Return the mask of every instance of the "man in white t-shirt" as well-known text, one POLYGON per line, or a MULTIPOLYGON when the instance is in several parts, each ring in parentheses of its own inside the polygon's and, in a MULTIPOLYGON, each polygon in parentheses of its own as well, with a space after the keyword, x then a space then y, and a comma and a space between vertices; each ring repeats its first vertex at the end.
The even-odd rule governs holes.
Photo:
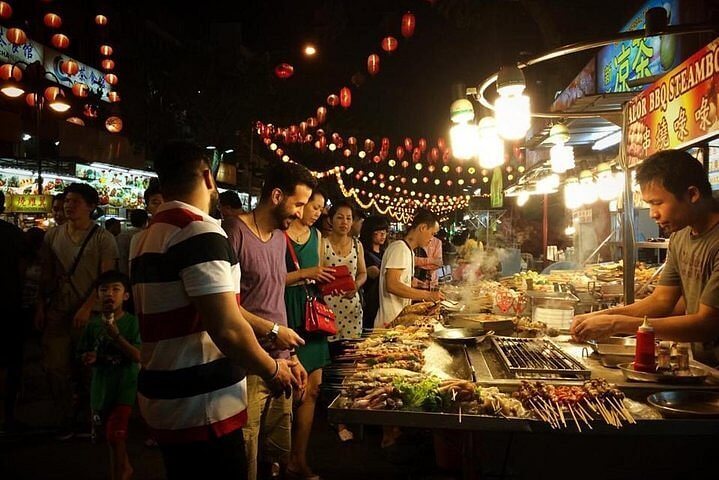
POLYGON ((380 270, 379 289, 379 309, 375 321, 375 328, 384 328, 396 318, 404 307, 408 306, 413 300, 420 301, 438 301, 442 299, 442 294, 438 291, 419 290, 411 287, 414 265, 414 259, 413 250, 418 247, 426 247, 440 228, 436 217, 430 212, 419 208, 415 214, 413 221, 404 239, 393 242, 384 253, 380 270))

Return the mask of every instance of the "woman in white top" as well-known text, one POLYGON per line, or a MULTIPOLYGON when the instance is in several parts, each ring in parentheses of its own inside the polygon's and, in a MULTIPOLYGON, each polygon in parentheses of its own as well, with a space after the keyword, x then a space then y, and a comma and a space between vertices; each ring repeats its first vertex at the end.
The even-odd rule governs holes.
POLYGON ((327 237, 322 237, 321 266, 328 267, 346 266, 355 281, 355 289, 344 294, 324 296, 324 300, 336 315, 338 331, 337 335, 328 337, 329 342, 346 338, 359 338, 362 332, 362 307, 359 293, 359 289, 365 282, 367 277, 363 249, 362 245, 357 239, 349 236, 353 221, 353 207, 348 202, 337 202, 330 210, 329 215, 332 226, 332 230, 327 237))

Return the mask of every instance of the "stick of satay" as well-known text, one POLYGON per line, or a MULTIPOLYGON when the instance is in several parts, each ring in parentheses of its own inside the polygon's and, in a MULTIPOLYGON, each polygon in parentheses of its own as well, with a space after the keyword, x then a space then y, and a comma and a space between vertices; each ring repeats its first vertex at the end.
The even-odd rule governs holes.
POLYGON ((556 409, 559 413, 559 416, 564 427, 566 428, 567 426, 566 422, 564 417, 563 410, 555 400, 554 405, 556 409))
POLYGON ((580 426, 576 416, 570 404, 568 404, 568 408, 572 416, 574 421, 577 428, 580 433, 582 432, 582 430, 580 426))

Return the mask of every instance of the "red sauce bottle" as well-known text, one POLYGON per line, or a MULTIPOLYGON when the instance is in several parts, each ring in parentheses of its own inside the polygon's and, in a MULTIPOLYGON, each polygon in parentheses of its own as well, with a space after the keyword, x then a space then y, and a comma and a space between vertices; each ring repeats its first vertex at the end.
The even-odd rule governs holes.
POLYGON ((643 324, 638 329, 636 336, 635 359, 633 364, 634 370, 638 371, 654 373, 656 371, 655 354, 655 333, 653 328, 648 323, 647 317, 645 315, 643 324))

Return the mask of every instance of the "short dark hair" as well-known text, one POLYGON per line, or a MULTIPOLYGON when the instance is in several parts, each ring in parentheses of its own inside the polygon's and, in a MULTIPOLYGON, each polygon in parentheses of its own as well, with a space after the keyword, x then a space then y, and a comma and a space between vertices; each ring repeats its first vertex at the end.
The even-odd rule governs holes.
POLYGON ((408 230, 413 230, 417 228, 421 225, 425 225, 431 227, 437 225, 438 223, 437 217, 430 211, 425 209, 420 208, 415 211, 412 222, 408 230))
POLYGON ((261 192, 260 201, 267 200, 274 189, 279 189, 287 195, 293 195, 297 186, 301 184, 307 186, 313 191, 317 186, 317 180, 308 169, 299 164, 291 162, 270 165, 265 172, 265 178, 261 192))
POLYGON ((98 289, 103 285, 107 285, 113 283, 121 283, 127 292, 131 293, 130 281, 128 276, 121 272, 116 270, 109 270, 99 275, 95 283, 95 288, 98 289))
POLYGON ((702 197, 712 198, 712 191, 708 176, 702 164, 688 153, 680 150, 663 150, 652 155, 643 161, 636 170, 636 180, 639 185, 643 186, 649 183, 656 182, 679 199, 686 193, 688 188, 692 186, 696 187, 702 197))
POLYGON ((99 196, 97 190, 91 186, 87 184, 81 183, 72 183, 64 189, 65 196, 66 195, 71 193, 75 193, 81 196, 88 205, 93 205, 97 206, 99 203, 99 196))
POLYGON ((154 163, 154 167, 159 179, 160 192, 169 196, 183 195, 191 192, 203 167, 210 168, 210 163, 206 149, 187 141, 171 141, 164 146, 156 157, 154 163))
POLYGON ((62 192, 55 195, 54 195, 53 199, 53 203, 57 201, 62 201, 64 202, 66 196, 66 192, 62 192))
POLYGON ((340 208, 348 208, 352 212, 353 220, 355 216, 355 209, 353 205, 349 201, 345 200, 340 200, 339 202, 333 203, 329 210, 328 215, 331 220, 334 217, 340 208))
POLYGON ((324 190, 318 185, 317 187, 313 189, 310 199, 311 200, 317 195, 321 195, 325 201, 325 204, 328 198, 328 197, 324 190))
POLYGON ((389 221, 386 216, 378 215, 371 215, 365 219, 360 232, 360 240, 366 250, 372 249, 372 237, 375 231, 389 230, 389 221))
POLYGON ((235 209, 242 209, 243 205, 242 201, 238 193, 232 190, 227 190, 219 194, 219 198, 220 206, 224 206, 229 207, 235 209))
POLYGON ((148 205, 152 196, 159 194, 161 194, 160 186, 158 178, 153 177, 148 181, 148 186, 145 190, 143 195, 146 207, 148 205))
POLYGON ((120 221, 116 218, 113 217, 111 218, 106 219, 104 223, 105 229, 109 229, 115 225, 119 225, 120 221))
POLYGON ((149 216, 147 211, 143 209, 134 209, 130 211, 129 218, 132 226, 137 228, 141 228, 145 226, 148 220, 149 216))

